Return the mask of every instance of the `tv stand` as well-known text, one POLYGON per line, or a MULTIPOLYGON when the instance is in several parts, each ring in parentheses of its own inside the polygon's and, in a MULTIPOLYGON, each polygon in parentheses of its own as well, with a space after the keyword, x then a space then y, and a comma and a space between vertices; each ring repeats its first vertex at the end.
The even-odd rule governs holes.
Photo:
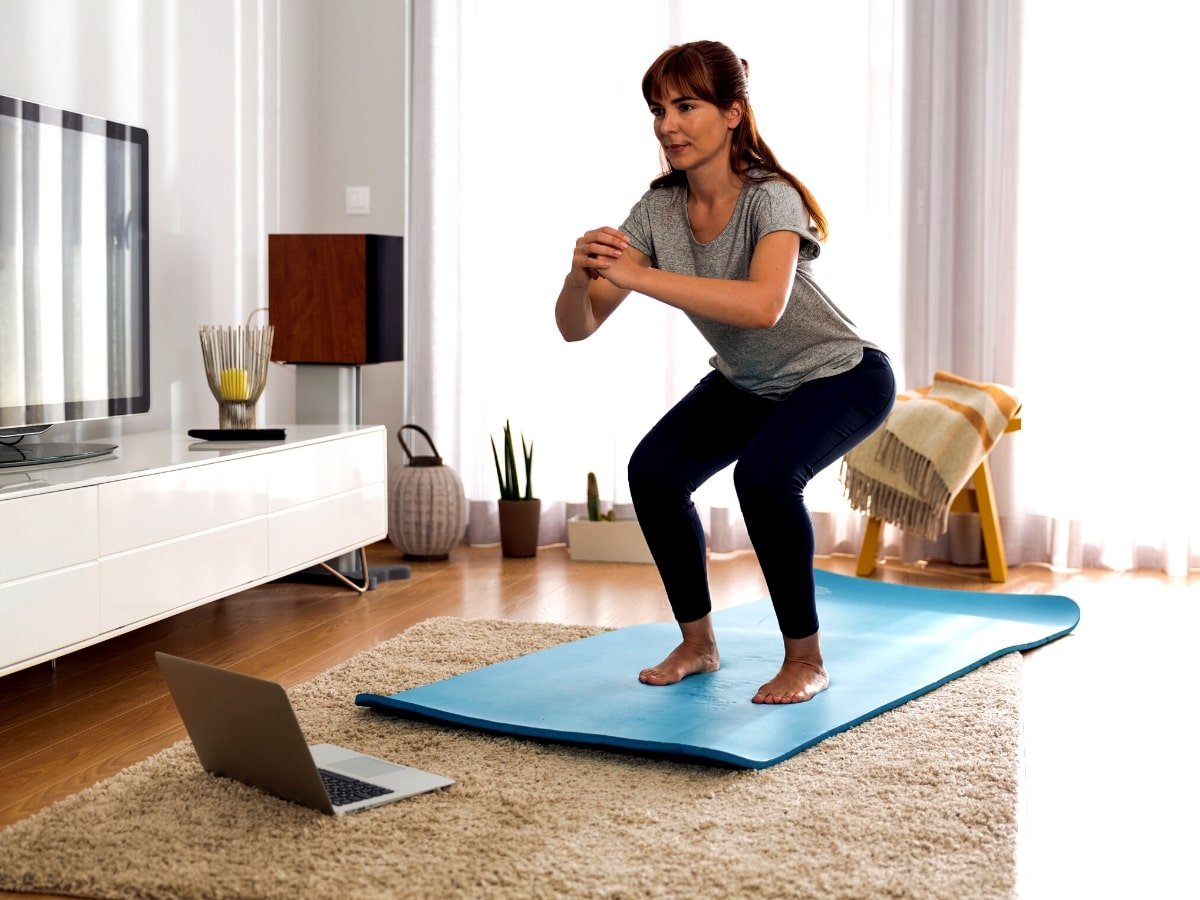
POLYGON ((24 467, 70 462, 102 457, 110 454, 117 449, 115 444, 86 443, 20 442, 0 441, 0 470, 24 467))
POLYGON ((0 470, 0 675, 31 666, 253 586, 297 572, 383 539, 387 532, 386 430, 382 426, 288 425, 287 440, 233 445, 194 441, 182 432, 164 431, 125 435, 111 457, 81 464, 0 470))

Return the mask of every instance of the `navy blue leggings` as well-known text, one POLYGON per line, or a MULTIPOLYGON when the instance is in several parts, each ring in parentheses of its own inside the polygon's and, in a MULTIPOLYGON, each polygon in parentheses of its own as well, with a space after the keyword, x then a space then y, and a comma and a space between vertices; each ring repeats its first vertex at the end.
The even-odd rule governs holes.
POLYGON ((848 372, 803 384, 784 399, 767 398, 736 388, 720 372, 712 371, 653 427, 635 450, 629 464, 629 484, 637 516, 661 576, 677 622, 689 623, 711 612, 704 531, 690 496, 706 480, 736 460, 734 483, 750 537, 764 575, 783 636, 802 639, 818 631, 813 574, 814 534, 802 492, 817 473, 853 448, 883 423, 895 400, 895 383, 887 355, 868 347, 860 364, 848 372))

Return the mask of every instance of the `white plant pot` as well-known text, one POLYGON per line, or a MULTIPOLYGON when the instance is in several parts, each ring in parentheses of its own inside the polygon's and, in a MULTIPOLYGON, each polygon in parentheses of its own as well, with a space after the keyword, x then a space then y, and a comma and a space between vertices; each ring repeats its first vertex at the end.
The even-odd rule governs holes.
POLYGON ((626 562, 635 563, 654 563, 636 518, 618 518, 613 521, 591 521, 582 515, 568 519, 568 547, 571 560, 578 561, 626 562))

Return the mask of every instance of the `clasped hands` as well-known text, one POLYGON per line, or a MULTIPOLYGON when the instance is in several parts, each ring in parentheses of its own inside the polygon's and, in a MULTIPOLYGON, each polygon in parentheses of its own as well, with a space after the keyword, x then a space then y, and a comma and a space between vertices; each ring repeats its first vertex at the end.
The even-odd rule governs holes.
POLYGON ((628 280, 638 265, 624 252, 629 245, 628 239, 620 231, 607 226, 586 232, 576 243, 572 261, 572 276, 576 284, 580 286, 585 283, 582 278, 592 279, 603 278, 618 288, 625 289, 629 288, 628 280))

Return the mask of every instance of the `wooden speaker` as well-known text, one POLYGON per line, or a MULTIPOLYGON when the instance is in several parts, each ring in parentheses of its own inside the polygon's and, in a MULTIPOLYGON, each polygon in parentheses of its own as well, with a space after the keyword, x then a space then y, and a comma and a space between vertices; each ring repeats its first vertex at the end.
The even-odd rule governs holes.
POLYGON ((403 237, 366 234, 270 234, 268 241, 268 282, 270 321, 275 329, 271 360, 290 363, 356 365, 403 360, 403 237))

